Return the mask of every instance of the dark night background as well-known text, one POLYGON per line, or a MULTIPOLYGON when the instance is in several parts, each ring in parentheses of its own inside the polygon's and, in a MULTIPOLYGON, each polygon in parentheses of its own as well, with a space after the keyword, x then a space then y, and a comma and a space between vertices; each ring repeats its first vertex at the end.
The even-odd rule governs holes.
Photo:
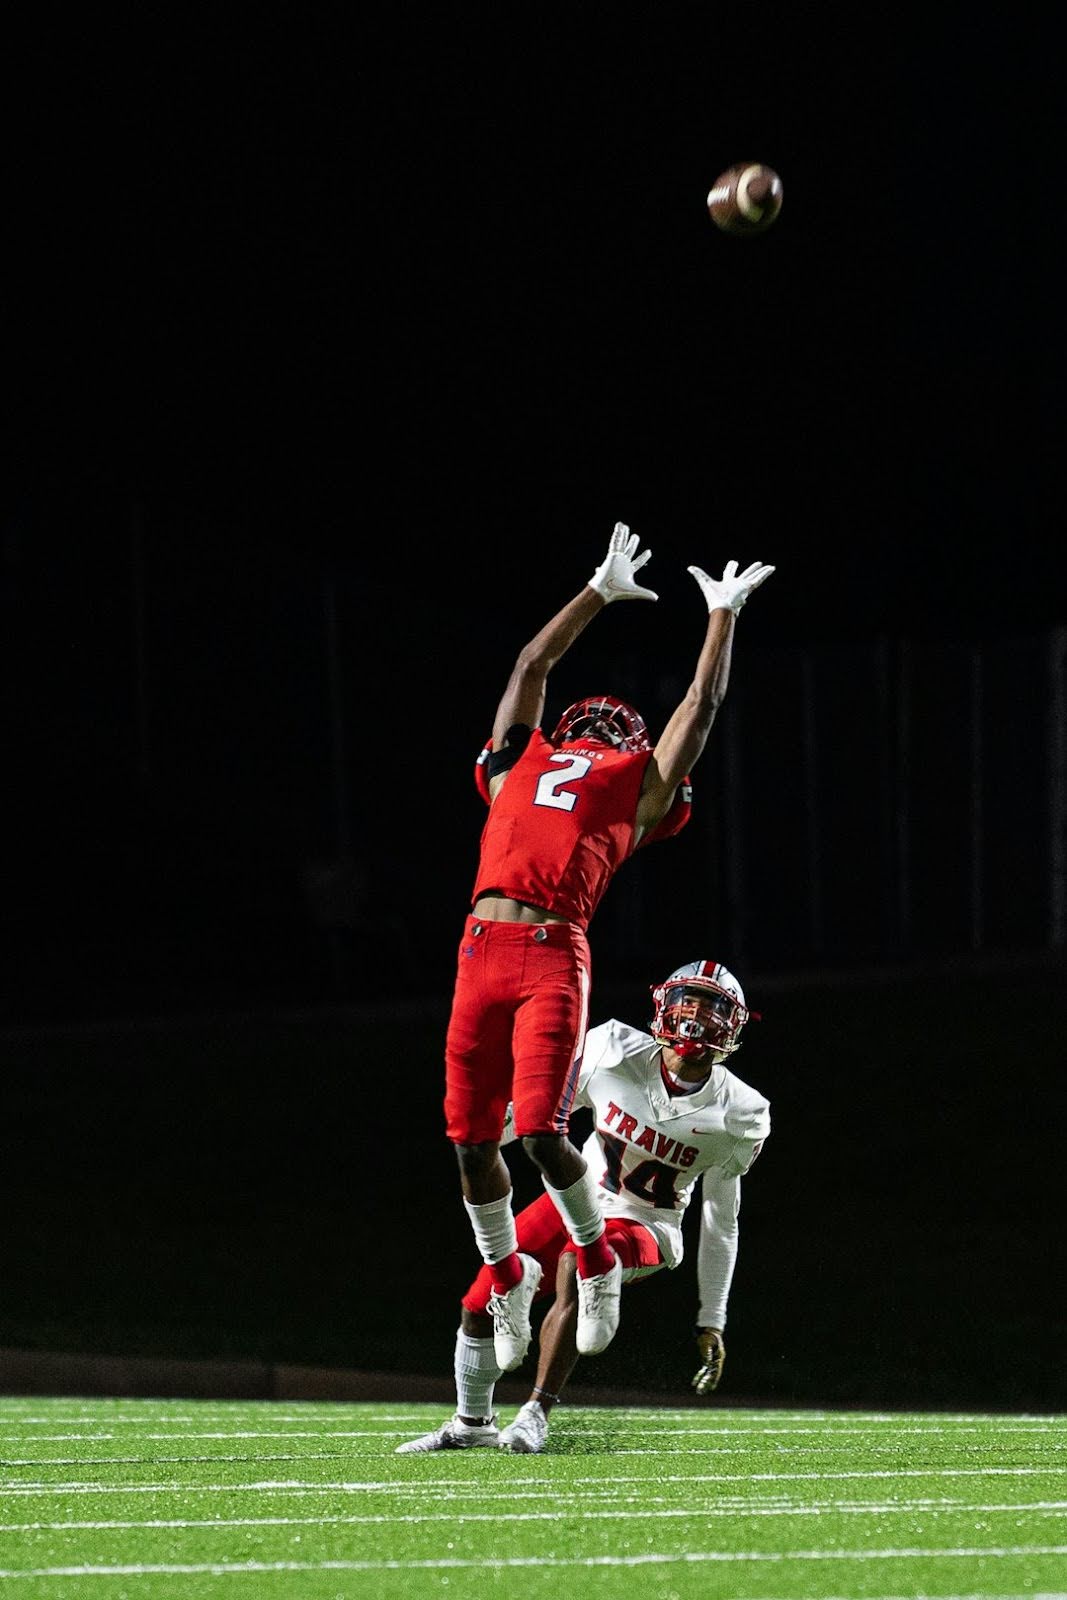
MULTIPOLYGON (((474 1262, 440 1116, 444 1015, 483 814, 470 775, 517 648, 591 575, 619 518, 649 546, 658 605, 616 605, 594 623, 550 681, 548 715, 601 686, 633 698, 657 733, 681 693, 704 631, 703 603, 685 566, 763 559, 778 569, 740 618, 729 699, 694 777, 697 808, 686 834, 626 866, 594 920, 595 1012, 644 1023, 648 984, 696 954, 727 959, 766 1016, 736 1066, 772 1098, 776 1132, 746 1191, 731 1323, 733 1394, 773 1401, 1063 1406, 1054 1284, 1059 1261, 1065 914, 1065 565, 1062 550, 1061 103, 1051 28, 819 9, 577 6, 559 10, 362 8, 351 16, 119 17, 11 38, 5 56, 4 446, 1 488, 6 802, 0 1026, 6 1279, 0 1347, 292 1361, 449 1374, 456 1299, 474 1262), (736 241, 713 228, 703 200, 718 172, 741 157, 768 161, 784 179, 782 217, 762 239, 736 241), (428 1309, 417 1335, 398 1325, 386 1221, 400 1202, 426 1242, 428 1309)), ((685 1385, 693 1263, 625 1312, 631 1324, 598 1368, 601 1383, 685 1385)))

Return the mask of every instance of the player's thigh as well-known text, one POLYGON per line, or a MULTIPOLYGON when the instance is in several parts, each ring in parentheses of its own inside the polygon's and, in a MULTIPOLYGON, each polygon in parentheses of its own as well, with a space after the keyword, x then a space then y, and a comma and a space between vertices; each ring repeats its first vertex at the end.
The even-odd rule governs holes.
POLYGON ((514 1063, 513 1092, 516 1131, 520 1136, 537 1132, 566 1133, 576 1090, 583 1043, 588 1022, 590 976, 587 962, 576 958, 571 947, 546 951, 535 983, 530 985, 517 1011, 512 1041, 514 1063))
POLYGON ((444 1105, 447 1137, 457 1143, 477 1143, 500 1138, 512 1086, 512 1005, 491 988, 483 971, 482 946, 476 946, 469 957, 462 945, 445 1043, 446 1088, 444 1105))
MULTIPOLYGON (((622 1284, 641 1280, 665 1267, 656 1238, 642 1224, 626 1218, 606 1217, 605 1222, 605 1238, 622 1264, 622 1284)), ((561 1250, 561 1271, 564 1257, 572 1254, 576 1256, 577 1246, 568 1237, 561 1250)))
POLYGON ((623 1267, 622 1282, 628 1284, 642 1280, 665 1267, 656 1239, 649 1230, 639 1223, 623 1218, 607 1218, 606 1223, 606 1233, 607 1241, 618 1257, 623 1267))

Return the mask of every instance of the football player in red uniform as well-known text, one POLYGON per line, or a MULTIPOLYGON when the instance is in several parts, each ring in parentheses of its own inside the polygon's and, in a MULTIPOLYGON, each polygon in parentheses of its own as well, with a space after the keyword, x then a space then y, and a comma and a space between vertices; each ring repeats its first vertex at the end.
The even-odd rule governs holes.
MULTIPOLYGON (((702 1199, 696 1256, 699 1299, 696 1333, 701 1363, 691 1382, 697 1395, 709 1395, 718 1385, 725 1358, 726 1308, 737 1256, 741 1177, 749 1171, 770 1132, 769 1101, 723 1065, 740 1045, 742 1030, 752 1016, 737 978, 721 962, 699 961, 682 965, 652 991, 655 1012, 648 1033, 613 1019, 589 1030, 574 1103, 593 1112, 593 1129, 583 1147, 609 1241, 628 1284, 679 1266, 684 1256, 683 1217, 700 1180, 702 1199)), ((540 1453, 548 1436, 548 1418, 576 1364, 578 1304, 575 1247, 548 1194, 522 1209, 516 1219, 517 1246, 543 1270, 537 1298, 556 1295, 541 1324, 536 1379, 529 1398, 503 1431, 492 1408, 495 1385, 501 1375, 488 1306, 492 1291, 491 1267, 483 1266, 464 1296, 455 1350, 456 1413, 438 1429, 398 1446, 401 1453, 498 1446, 519 1453, 540 1453)), ((514 1137, 510 1107, 502 1143, 514 1137)))
POLYGON ((650 556, 625 524, 617 523, 603 561, 583 588, 520 650, 497 709, 491 739, 475 771, 490 811, 482 833, 470 914, 463 929, 446 1043, 445 1130, 458 1155, 462 1196, 492 1286, 488 1303, 499 1366, 506 1372, 520 1365, 530 1342, 530 1308, 541 1278, 541 1266, 517 1247, 510 1175, 499 1149, 508 1103, 513 1103, 515 1128, 577 1250, 578 1352, 591 1355, 606 1348, 618 1326, 621 1266, 608 1241, 594 1183, 583 1157, 567 1136, 587 1025, 591 969, 587 927, 615 871, 642 845, 677 832, 689 817, 689 771, 702 752, 727 688, 736 620, 747 598, 775 569, 756 561, 739 573, 737 561, 728 561, 720 579, 689 566, 707 605, 708 621, 692 682, 654 746, 640 713, 611 695, 584 699, 566 710, 549 737, 541 728, 548 674, 596 615, 615 600, 657 600, 636 578, 650 556))

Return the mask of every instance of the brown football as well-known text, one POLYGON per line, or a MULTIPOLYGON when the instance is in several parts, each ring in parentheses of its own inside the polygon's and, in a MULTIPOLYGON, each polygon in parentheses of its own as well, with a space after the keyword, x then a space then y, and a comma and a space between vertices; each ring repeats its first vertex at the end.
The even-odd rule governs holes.
POLYGON ((765 164, 756 162, 738 162, 726 169, 716 180, 707 197, 707 207, 713 222, 723 231, 731 235, 748 236, 764 233, 780 214, 783 196, 782 182, 776 171, 765 164))

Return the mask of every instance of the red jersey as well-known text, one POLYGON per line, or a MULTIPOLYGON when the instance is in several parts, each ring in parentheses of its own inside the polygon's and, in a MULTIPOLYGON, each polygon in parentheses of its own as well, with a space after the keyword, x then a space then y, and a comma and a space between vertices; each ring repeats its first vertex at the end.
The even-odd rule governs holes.
MULTIPOLYGON (((621 752, 594 741, 577 741, 555 746, 536 728, 491 806, 481 839, 480 859, 471 903, 490 890, 561 915, 585 929, 617 868, 634 852, 637 805, 650 752, 621 752)), ((678 830, 688 818, 688 804, 673 827, 664 828, 673 813, 655 831, 657 838, 678 830)))

